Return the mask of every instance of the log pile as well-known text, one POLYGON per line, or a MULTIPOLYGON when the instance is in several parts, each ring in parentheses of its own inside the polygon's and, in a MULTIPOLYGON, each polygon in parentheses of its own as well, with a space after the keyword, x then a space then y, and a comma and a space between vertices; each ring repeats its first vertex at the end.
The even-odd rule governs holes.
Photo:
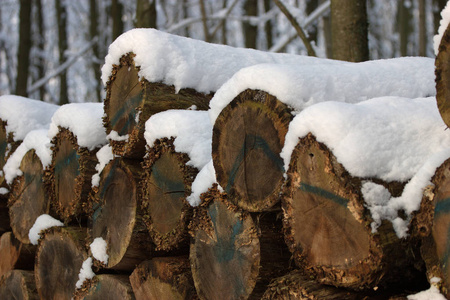
MULTIPOLYGON (((146 141, 147 124, 169 109, 208 109, 214 93, 159 81, 151 82, 142 75, 137 54, 128 52, 123 54, 108 76, 102 126, 113 154, 107 164, 96 147, 86 147, 75 130, 60 126, 51 140, 50 161, 44 163, 33 148, 24 154, 19 167, 22 174, 13 180, 6 195, 10 219, 4 228, 0 248, 0 298, 21 294, 26 299, 259 299, 403 299, 408 295, 429 288, 427 279, 440 276, 443 295, 449 296, 447 233, 449 224, 446 220, 450 162, 445 162, 433 178, 434 189, 425 196, 421 207, 409 224, 411 235, 399 239, 391 222, 383 219, 374 231, 374 219, 364 199, 361 187, 368 178, 351 175, 332 150, 310 133, 299 139, 288 163, 283 160, 282 154, 289 128, 299 110, 274 93, 256 88, 247 88, 233 96, 218 114, 213 126, 199 131, 209 131, 209 159, 214 167, 217 182, 203 190, 197 207, 191 199, 196 181, 207 167, 206 161, 195 163, 196 148, 192 140, 189 152, 180 146, 179 135, 171 133, 146 141), (28 233, 37 217, 47 213, 66 225, 41 231, 38 244, 33 247, 28 233), (97 240, 104 241, 105 259, 99 257, 94 245, 97 240), (95 173, 100 178, 97 186, 90 181, 95 173)), ((406 183, 369 178, 396 196, 402 195, 406 183)), ((6 138, 0 127, 0 152, 6 138)))

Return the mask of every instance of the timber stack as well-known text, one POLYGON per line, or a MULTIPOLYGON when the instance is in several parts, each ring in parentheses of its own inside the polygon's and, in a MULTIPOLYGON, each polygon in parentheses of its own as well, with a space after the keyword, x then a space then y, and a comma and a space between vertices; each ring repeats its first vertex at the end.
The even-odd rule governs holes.
MULTIPOLYGON (((435 104, 447 96, 427 97, 435 94, 433 59, 406 58, 360 63, 349 63, 285 54, 273 54, 204 43, 152 30, 136 29, 123 34, 111 46, 102 71, 106 92, 104 104, 69 104, 51 108, 49 117, 19 136, 20 126, 11 127, 12 120, 0 113, 0 153, 1 173, 0 214, 8 215, 7 223, 0 219, 0 299, 22 294, 25 299, 398 299, 428 288, 430 283, 439 286, 442 294, 449 298, 447 220, 450 177, 450 142, 435 104), (422 126, 426 128, 430 138, 409 139, 410 134, 419 134, 422 126), (385 128, 382 141, 376 126, 385 128), (413 160, 415 168, 405 168, 413 160)), ((2 96, 0 104, 19 111, 25 109, 14 96, 2 96)))

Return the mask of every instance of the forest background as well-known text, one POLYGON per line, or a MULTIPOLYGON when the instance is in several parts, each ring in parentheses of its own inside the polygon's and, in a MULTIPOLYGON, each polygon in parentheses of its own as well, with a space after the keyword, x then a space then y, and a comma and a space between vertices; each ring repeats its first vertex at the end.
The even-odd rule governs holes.
POLYGON ((359 3, 363 11, 363 21, 354 19, 353 29, 360 27, 367 32, 367 40, 356 38, 345 43, 363 43, 367 48, 367 54, 361 60, 390 58, 404 56, 421 56, 434 57, 433 38, 439 28, 440 13, 446 4, 445 0, 258 0, 32 0, 0 0, 0 95, 15 94, 58 104, 73 102, 96 102, 104 100, 104 90, 100 77, 100 70, 110 44, 122 33, 130 29, 140 27, 152 27, 165 32, 210 42, 274 52, 283 52, 339 59, 337 42, 333 40, 332 13, 346 6, 346 2, 359 3), (299 31, 305 33, 307 40, 299 38, 299 31), (288 18, 289 13, 293 16, 298 26, 288 18), (282 12, 280 4, 287 9, 282 12))

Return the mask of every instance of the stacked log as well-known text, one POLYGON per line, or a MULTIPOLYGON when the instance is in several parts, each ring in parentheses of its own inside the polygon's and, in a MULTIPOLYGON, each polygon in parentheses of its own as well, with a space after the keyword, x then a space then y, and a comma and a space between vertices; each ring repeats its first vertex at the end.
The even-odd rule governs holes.
POLYGON ((134 300, 135 298, 127 275, 119 275, 103 274, 95 276, 89 283, 89 288, 81 290, 77 290, 73 299, 78 300, 78 299, 93 300, 111 299, 112 300, 134 300))
POLYGON ((12 232, 7 232, 2 234, 0 238, 0 278, 4 275, 10 271, 14 269, 31 270, 34 264, 35 250, 36 252, 35 246, 27 244, 23 244, 15 238, 12 232))
POLYGON ((34 275, 33 271, 19 270, 15 269, 10 271, 2 277, 0 279, 0 296, 2 296, 2 299, 17 299, 32 300, 36 300, 40 299, 37 292, 36 287, 34 275))

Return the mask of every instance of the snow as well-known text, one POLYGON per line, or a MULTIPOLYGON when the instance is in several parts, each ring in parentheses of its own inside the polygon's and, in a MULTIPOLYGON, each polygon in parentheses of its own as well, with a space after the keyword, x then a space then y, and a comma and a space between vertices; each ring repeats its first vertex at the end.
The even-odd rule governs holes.
POLYGON ((111 74, 114 64, 119 65, 120 58, 131 51, 136 55, 134 59, 135 65, 140 67, 139 76, 151 82, 160 82, 175 86, 176 92, 183 88, 192 88, 200 92, 208 93, 219 89, 222 84, 241 68, 262 63, 276 63, 309 65, 314 64, 343 65, 348 63, 299 55, 270 53, 251 49, 235 48, 229 46, 214 44, 166 33, 153 29, 131 29, 120 36, 110 45, 102 71, 102 80, 105 86, 111 74))
POLYGON ((439 46, 441 42, 443 36, 450 22, 450 4, 448 1, 445 7, 441 12, 441 16, 442 18, 440 21, 440 25, 438 29, 438 33, 433 37, 433 41, 434 51, 435 55, 438 55, 439 50, 439 46))
POLYGON ((190 160, 187 164, 201 170, 211 159, 212 126, 207 111, 179 110, 170 110, 164 112, 158 113, 150 117, 146 123, 144 136, 148 147, 153 147, 155 140, 166 137, 175 137, 174 141, 175 151, 188 154, 190 160))
POLYGON ((216 92, 210 103, 210 117, 213 124, 222 110, 238 95, 246 89, 262 90, 274 96, 298 112, 311 105, 325 101, 337 101, 355 103, 380 96, 396 96, 412 98, 431 96, 436 94, 435 88, 434 59, 419 57, 404 57, 397 58, 371 61, 341 65, 319 64, 313 64, 301 66, 295 63, 287 65, 277 64, 261 64, 241 69, 216 92))
MULTIPOLYGON (((191 206, 198 206, 201 202, 200 198, 201 194, 206 192, 215 183, 217 183, 215 170, 214 168, 212 159, 203 167, 197 175, 191 186, 191 195, 188 196, 186 200, 190 203, 191 206)), ((223 191, 223 189, 219 186, 219 190, 223 191)))
POLYGON ((98 237, 94 239, 94 240, 90 245, 91 252, 93 257, 101 262, 105 264, 107 264, 109 256, 108 255, 106 249, 107 251, 107 245, 106 241, 102 238, 98 237))
POLYGON ((72 103, 61 106, 54 114, 51 120, 50 128, 48 134, 50 140, 58 134, 59 129, 58 127, 66 128, 74 134, 77 139, 78 146, 87 148, 91 151, 106 144, 107 142, 105 129, 103 125, 102 118, 104 112, 102 103, 72 103))
POLYGON ((128 141, 129 137, 129 134, 121 136, 122 135, 119 135, 117 131, 111 130, 109 134, 105 137, 109 140, 118 141, 128 141))
POLYGON ((403 210, 408 214, 418 209, 425 187, 430 184, 435 171, 450 155, 450 135, 445 131, 446 127, 441 118, 434 97, 411 99, 399 97, 381 97, 354 104, 338 102, 325 102, 309 107, 298 114, 290 124, 284 147, 281 153, 287 171, 290 161, 292 152, 300 137, 304 137, 310 132, 321 142, 327 146, 351 175, 362 178, 377 178, 388 182, 392 181, 407 182, 402 195, 397 198, 391 197, 384 188, 369 182, 363 183, 362 191, 366 202, 373 215, 374 223, 371 228, 375 229, 383 218, 392 221, 399 237, 406 236, 408 221, 398 217, 398 211, 403 210))
POLYGON ((42 164, 44 169, 50 165, 51 161, 51 157, 52 153, 50 147, 50 141, 47 135, 49 129, 37 129, 29 132, 25 137, 23 141, 16 150, 9 158, 3 168, 5 179, 8 184, 11 184, 16 177, 22 175, 23 173, 20 169, 20 165, 23 158, 28 151, 34 149, 42 164))
POLYGON ((438 287, 437 289, 437 284, 442 280, 439 278, 434 277, 429 280, 431 284, 429 289, 418 293, 416 294, 407 296, 407 299, 412 300, 445 300, 446 298, 440 293, 438 287))
POLYGON ((0 190, 0 195, 5 195, 9 193, 9 190, 7 188, 1 187, 0 190))
POLYGON ((91 257, 89 257, 83 262, 82 267, 80 270, 79 275, 78 274, 79 279, 76 283, 76 288, 80 289, 82 286, 85 280, 92 279, 95 275, 95 274, 92 270, 92 264, 93 262, 91 257))
POLYGON ((14 141, 18 141, 23 140, 28 133, 32 130, 40 129, 44 129, 48 127, 52 116, 59 106, 43 102, 44 101, 35 100, 13 95, 4 95, 0 97, 0 119, 7 122, 6 130, 7 134, 12 133, 14 141))
POLYGON ((43 230, 49 229, 49 228, 57 226, 64 226, 64 224, 60 221, 54 218, 47 214, 42 214, 44 215, 41 215, 36 219, 34 224, 30 229, 28 234, 31 244, 36 245, 38 244, 38 240, 40 239, 40 232, 43 230))
POLYGON ((100 179, 100 175, 105 166, 112 160, 114 159, 114 155, 113 154, 111 145, 107 144, 97 151, 96 156, 98 160, 98 164, 94 167, 97 172, 92 176, 92 178, 91 182, 93 187, 95 186, 99 186, 100 179))

